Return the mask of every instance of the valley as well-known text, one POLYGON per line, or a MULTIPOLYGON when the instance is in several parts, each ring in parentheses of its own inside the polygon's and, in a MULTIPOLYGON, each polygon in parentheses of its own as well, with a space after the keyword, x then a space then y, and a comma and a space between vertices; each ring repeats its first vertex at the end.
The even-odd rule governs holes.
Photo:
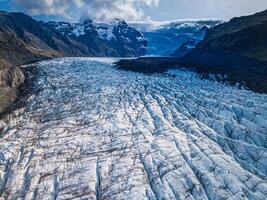
MULTIPOLYGON (((186 19, 161 22, 151 21, 149 17, 144 21, 126 21, 116 18, 112 20, 105 14, 114 8, 119 15, 130 8, 128 15, 138 14, 143 17, 143 9, 135 6, 158 4, 160 1, 131 1, 66 1, 59 10, 61 15, 70 8, 64 6, 71 5, 80 12, 81 4, 86 8, 96 6, 101 13, 94 13, 96 18, 100 16, 108 18, 110 21, 93 21, 86 15, 88 11, 80 14, 80 22, 75 22, 69 18, 51 16, 46 19, 43 15, 34 18, 22 12, 0 11, 0 200, 29 200, 63 200, 67 199, 102 200, 265 200, 267 196, 267 50, 267 10, 251 15, 233 18, 229 21, 215 20, 194 20, 186 19)), ((53 11, 53 6, 61 5, 61 1, 48 1, 46 10, 53 11)), ((35 1, 34 6, 42 4, 47 1, 35 1)), ((27 6, 31 6, 31 1, 27 1, 27 6)), ((0 1, 1 7, 6 1, 0 1)))

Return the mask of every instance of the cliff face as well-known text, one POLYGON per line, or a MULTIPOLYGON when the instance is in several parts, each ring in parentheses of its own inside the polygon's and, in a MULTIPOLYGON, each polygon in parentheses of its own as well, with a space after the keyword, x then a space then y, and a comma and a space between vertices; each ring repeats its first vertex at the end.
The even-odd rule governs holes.
POLYGON ((17 90, 20 85, 24 82, 24 76, 22 72, 19 67, 14 67, 9 64, 4 60, 0 58, 0 113, 4 112, 16 99, 17 90))

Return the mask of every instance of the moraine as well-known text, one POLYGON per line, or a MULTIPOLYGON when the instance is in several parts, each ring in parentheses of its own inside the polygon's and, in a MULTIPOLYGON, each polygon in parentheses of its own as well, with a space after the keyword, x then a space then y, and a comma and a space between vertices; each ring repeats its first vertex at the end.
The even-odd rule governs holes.
POLYGON ((114 59, 66 58, 42 62, 36 65, 27 67, 29 72, 33 67, 38 73, 32 81, 34 93, 25 97, 24 105, 3 118, 0 122, 1 133, 0 144, 0 198, 7 199, 148 199, 196 199, 200 200, 211 199, 266 199, 267 192, 267 95, 256 94, 250 91, 207 80, 201 80, 195 73, 186 71, 174 71, 170 74, 148 75, 117 70, 113 64, 114 59))

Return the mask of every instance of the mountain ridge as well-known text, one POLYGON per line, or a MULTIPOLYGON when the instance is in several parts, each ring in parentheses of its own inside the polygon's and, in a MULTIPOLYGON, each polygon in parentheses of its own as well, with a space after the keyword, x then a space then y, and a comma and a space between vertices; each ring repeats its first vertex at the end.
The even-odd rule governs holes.
MULTIPOLYGON (((245 16, 231 19, 229 22, 218 25, 208 29, 205 37, 196 47, 196 48, 191 51, 187 57, 190 59, 194 57, 189 55, 193 53, 196 58, 196 50, 200 56, 199 52, 210 52, 211 54, 214 52, 219 52, 224 55, 230 54, 242 57, 246 57, 261 61, 267 61, 267 10, 264 11, 257 13, 253 15, 245 16)), ((214 62, 210 64, 215 64, 214 62)))
MULTIPOLYGON (((98 56, 127 57, 144 55, 146 45, 146 41, 141 32, 130 26, 125 21, 120 21, 111 28, 111 32, 115 34, 115 39, 111 40, 105 39, 101 37, 92 22, 88 24, 80 24, 91 28, 87 30, 81 35, 77 35, 63 34, 57 27, 58 22, 47 22, 37 21, 25 14, 20 12, 10 12, 0 11, 0 22, 1 44, 7 48, 1 48, 0 57, 5 59, 8 62, 19 65, 36 60, 55 57, 70 56, 98 56), (10 44, 12 41, 19 46, 14 46, 14 49, 7 49, 10 44), (16 53, 19 49, 18 55, 14 55, 13 58, 6 50, 16 53), (22 60, 18 60, 19 57, 22 57, 22 60), (136 38, 142 38, 138 41, 136 38), (26 53, 26 58, 23 57, 26 53)), ((67 24, 71 27, 73 24, 65 22, 67 24)))

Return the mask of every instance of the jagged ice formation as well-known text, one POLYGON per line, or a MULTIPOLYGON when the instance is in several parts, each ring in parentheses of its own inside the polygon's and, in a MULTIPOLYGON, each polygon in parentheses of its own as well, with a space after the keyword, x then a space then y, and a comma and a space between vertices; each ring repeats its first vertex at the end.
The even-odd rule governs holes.
POLYGON ((79 58, 69 58, 43 62, 29 68, 38 71, 36 79, 32 80, 34 93, 24 98, 26 104, 0 120, 1 131, 0 148, 0 196, 6 199, 195 199, 201 200, 210 199, 265 199, 267 195, 267 96, 208 80, 202 80, 193 72, 175 70, 166 74, 148 75, 117 70, 112 64, 113 59, 79 58))

